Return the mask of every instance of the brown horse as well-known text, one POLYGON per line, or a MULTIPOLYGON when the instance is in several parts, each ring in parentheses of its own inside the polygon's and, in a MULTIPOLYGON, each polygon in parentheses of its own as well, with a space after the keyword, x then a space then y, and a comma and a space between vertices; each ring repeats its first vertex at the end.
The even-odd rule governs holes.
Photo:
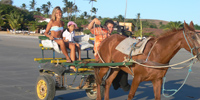
MULTIPOLYGON (((168 64, 175 54, 182 48, 183 48, 190 52, 191 51, 190 47, 195 49, 192 50, 194 55, 199 55, 198 53, 200 50, 198 50, 200 45, 200 38, 198 34, 195 31, 194 27, 193 22, 191 22, 189 27, 184 21, 184 28, 182 29, 170 31, 163 35, 157 38, 152 38, 148 41, 144 50, 143 54, 131 57, 133 58, 131 59, 138 60, 145 60, 150 50, 154 44, 156 42, 155 46, 154 46, 148 59, 148 61, 153 62, 155 62, 159 64, 168 64), (186 38, 189 44, 189 46, 186 41, 186 40, 186 38), (185 38, 184 36, 185 33, 185 38)), ((161 98, 161 92, 162 80, 166 73, 168 69, 169 68, 150 68, 138 65, 139 64, 133 64, 132 66, 128 66, 131 68, 132 72, 127 67, 121 66, 117 68, 112 69, 110 74, 108 78, 107 78, 105 82, 105 86, 104 99, 107 100, 109 99, 109 90, 112 82, 120 70, 122 70, 127 73, 132 74, 133 71, 134 75, 134 79, 133 77, 131 88, 128 96, 128 100, 131 100, 134 96, 137 89, 141 81, 152 81, 153 85, 154 95, 156 100, 160 100, 161 98)), ((100 59, 101 64, 103 59, 103 61, 107 63, 114 62, 122 62, 124 61, 124 57, 128 57, 128 55, 123 54, 119 51, 115 49, 118 44, 127 37, 123 36, 120 35, 116 34, 114 34, 116 35, 112 35, 104 40, 100 45, 99 54, 102 59, 101 61, 100 59)), ((103 77, 107 72, 109 68, 110 67, 104 66, 100 66, 102 67, 96 67, 95 69, 95 73, 97 85, 97 100, 101 100, 100 87, 101 82, 103 77)), ((143 64, 150 65, 152 64, 146 63, 143 64)))

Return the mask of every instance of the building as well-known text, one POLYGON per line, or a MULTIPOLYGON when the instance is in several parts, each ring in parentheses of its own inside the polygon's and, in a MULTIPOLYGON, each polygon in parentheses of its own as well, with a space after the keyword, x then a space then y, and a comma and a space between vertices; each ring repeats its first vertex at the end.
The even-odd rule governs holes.
POLYGON ((38 15, 34 15, 34 18, 38 19, 38 22, 44 22, 44 21, 48 23, 51 19, 50 18, 46 18, 38 15))
POLYGON ((120 27, 121 26, 125 26, 125 30, 130 31, 130 32, 134 31, 134 27, 135 27, 132 23, 128 22, 119 22, 120 27))

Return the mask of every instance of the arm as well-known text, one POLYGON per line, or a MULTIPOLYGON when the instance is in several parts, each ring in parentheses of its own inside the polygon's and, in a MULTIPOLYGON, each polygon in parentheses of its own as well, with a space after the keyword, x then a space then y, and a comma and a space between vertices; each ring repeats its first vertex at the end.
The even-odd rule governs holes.
POLYGON ((101 22, 96 18, 91 21, 93 22, 90 22, 89 26, 88 24, 88 28, 89 30, 93 29, 93 26, 94 24, 101 25, 101 22))
POLYGON ((48 32, 49 32, 52 25, 52 21, 50 21, 47 25, 46 29, 44 33, 44 35, 50 39, 51 40, 53 40, 53 36, 49 35, 48 32))
POLYGON ((62 35, 63 39, 64 42, 68 42, 70 40, 68 39, 67 38, 67 30, 65 30, 62 35))
POLYGON ((68 42, 70 40, 66 39, 66 38, 67 37, 63 37, 64 42, 68 42))

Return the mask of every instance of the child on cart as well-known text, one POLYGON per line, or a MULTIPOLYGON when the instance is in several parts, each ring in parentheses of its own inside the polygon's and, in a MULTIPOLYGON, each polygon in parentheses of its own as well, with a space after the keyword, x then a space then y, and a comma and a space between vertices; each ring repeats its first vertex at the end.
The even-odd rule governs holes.
MULTIPOLYGON (((67 29, 63 32, 62 37, 63 35, 63 39, 67 48, 69 48, 71 50, 70 55, 72 61, 74 61, 76 58, 76 50, 78 53, 78 60, 81 60, 81 52, 80 45, 74 41, 75 32, 74 29, 77 28, 77 24, 72 21, 69 21, 67 25, 67 29)), ((69 68, 73 69, 75 72, 75 67, 73 66, 69 68)))

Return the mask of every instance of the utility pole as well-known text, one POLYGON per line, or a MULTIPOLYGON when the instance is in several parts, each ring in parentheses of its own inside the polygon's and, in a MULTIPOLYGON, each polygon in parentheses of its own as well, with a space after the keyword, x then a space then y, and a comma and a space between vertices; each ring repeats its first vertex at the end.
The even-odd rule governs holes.
POLYGON ((142 22, 140 18, 140 34, 142 40, 142 22))

